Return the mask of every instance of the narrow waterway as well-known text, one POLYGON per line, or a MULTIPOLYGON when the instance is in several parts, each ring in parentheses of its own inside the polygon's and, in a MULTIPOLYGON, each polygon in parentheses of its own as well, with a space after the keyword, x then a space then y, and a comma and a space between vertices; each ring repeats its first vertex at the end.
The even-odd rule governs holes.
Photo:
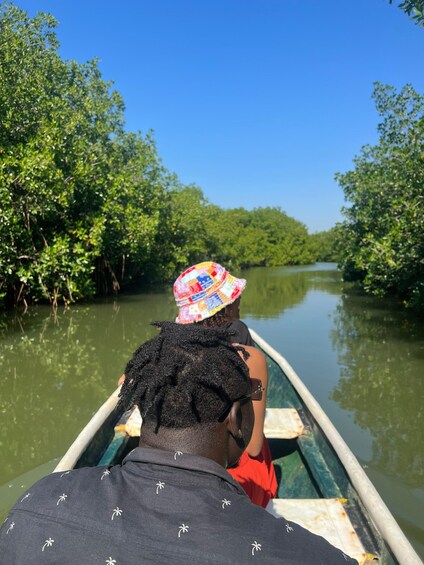
MULTIPOLYGON (((362 296, 343 285, 334 265, 319 264, 311 267, 260 268, 247 270, 242 274, 249 281, 240 306, 243 319, 287 358, 329 416, 357 457, 418 552, 424 556, 424 323, 390 302, 362 296)), ((131 353, 143 341, 156 333, 148 322, 163 319, 174 319, 176 313, 171 291, 128 295, 84 305, 78 305, 54 315, 48 306, 32 308, 25 315, 7 314, 0 319, 0 515, 4 512, 32 482, 51 470, 83 426, 113 389, 131 353)))

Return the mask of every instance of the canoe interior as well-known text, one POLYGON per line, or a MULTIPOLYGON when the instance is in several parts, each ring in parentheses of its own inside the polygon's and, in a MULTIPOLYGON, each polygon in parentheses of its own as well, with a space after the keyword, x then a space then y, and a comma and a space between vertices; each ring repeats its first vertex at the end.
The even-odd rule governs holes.
MULTIPOLYGON (((305 427, 304 433, 296 439, 270 439, 269 441, 278 483, 278 498, 295 499, 334 498, 345 499, 344 506, 349 518, 367 553, 378 556, 378 563, 385 565, 396 565, 397 561, 393 557, 369 517, 349 479, 338 457, 281 368, 266 354, 269 373, 268 408, 295 408, 300 416, 305 427)), ((114 410, 95 435, 89 447, 77 462, 76 467, 119 464, 128 452, 138 445, 138 437, 128 437, 125 432, 113 429, 120 422, 125 421, 126 416, 114 410)))

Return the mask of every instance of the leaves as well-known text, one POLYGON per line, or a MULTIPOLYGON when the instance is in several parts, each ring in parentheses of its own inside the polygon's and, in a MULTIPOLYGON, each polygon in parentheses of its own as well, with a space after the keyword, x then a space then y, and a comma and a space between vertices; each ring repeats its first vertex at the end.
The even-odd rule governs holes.
POLYGON ((382 118, 379 128, 380 138, 377 146, 363 148, 362 154, 355 159, 355 170, 336 176, 345 193, 346 199, 352 204, 343 211, 347 219, 342 226, 342 237, 345 243, 342 253, 341 264, 346 280, 359 280, 367 291, 379 295, 394 294, 401 298, 407 306, 424 308, 424 96, 418 94, 410 85, 406 85, 398 94, 393 87, 376 83, 374 93, 377 108, 382 118))
MULTIPOLYGON (((398 4, 398 7, 404 11, 416 24, 422 27, 424 26, 424 0, 404 0, 398 4)), ((394 0, 388 0, 392 4, 394 0)))
POLYGON ((137 257, 135 272, 140 272, 154 246, 160 223, 158 210, 168 184, 166 173, 161 165, 151 136, 129 134, 124 131, 123 104, 120 96, 101 77, 95 60, 82 65, 72 61, 62 61, 57 52, 58 44, 53 31, 56 21, 50 16, 41 14, 31 19, 21 10, 6 2, 0 10, 0 210, 0 290, 5 288, 10 301, 48 299, 55 305, 59 299, 67 303, 114 284, 119 286, 117 271, 125 278, 122 257, 126 258, 127 274, 131 273, 132 258, 137 257))

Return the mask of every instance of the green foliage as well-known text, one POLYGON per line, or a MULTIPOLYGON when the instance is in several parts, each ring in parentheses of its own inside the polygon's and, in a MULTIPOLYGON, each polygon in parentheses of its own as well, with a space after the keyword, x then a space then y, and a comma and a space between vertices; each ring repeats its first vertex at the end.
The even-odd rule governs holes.
POLYGON ((109 189, 100 213, 104 228, 102 240, 102 265, 98 265, 97 276, 101 278, 102 283, 99 288, 103 293, 119 290, 120 286, 130 284, 148 272, 152 278, 160 271, 165 258, 160 255, 157 242, 161 235, 164 218, 167 209, 168 189, 171 178, 160 162, 152 136, 148 134, 144 139, 139 135, 122 133, 114 141, 115 152, 112 165, 108 171, 109 189))
POLYGON ((33 19, 8 1, 0 5, 0 299, 13 303, 47 300, 56 306, 60 301, 66 304, 99 293, 113 292, 143 280, 149 282, 169 279, 189 264, 211 258, 233 267, 243 266, 297 264, 314 261, 314 255, 306 227, 277 208, 259 208, 250 212, 242 208, 225 210, 208 203, 199 187, 183 185, 163 167, 151 134, 128 133, 124 129, 124 106, 121 97, 101 76, 96 60, 81 64, 60 59, 55 31, 56 21, 49 15, 41 13, 33 19))
POLYGON ((341 229, 344 242, 341 266, 346 279, 360 281, 366 290, 378 295, 394 294, 401 298, 406 305, 424 309, 424 96, 420 95, 408 84, 399 93, 392 87, 376 83, 374 93, 377 109, 383 119, 379 126, 380 139, 378 145, 364 147, 360 156, 355 158, 355 170, 336 176, 345 193, 346 199, 353 204, 344 210, 347 219, 341 229))
MULTIPOLYGON (((422 27, 424 26, 424 0, 404 0, 399 3, 398 6, 401 9, 418 25, 422 27)), ((394 0, 388 0, 392 4, 394 0)))
POLYGON ((40 14, 32 19, 8 2, 0 9, 0 238, 0 290, 13 301, 47 299, 55 305, 60 298, 66 303, 92 294, 97 290, 117 289, 125 277, 137 276, 150 261, 161 220, 159 210, 168 185, 167 174, 161 166, 152 137, 124 133, 123 103, 118 93, 110 90, 110 84, 103 81, 95 61, 80 65, 73 61, 62 61, 57 52, 58 44, 53 31, 56 24, 51 16, 40 14))
POLYGON ((209 212, 208 227, 211 255, 216 260, 233 267, 292 265, 314 262, 314 255, 310 246, 310 240, 305 226, 300 222, 288 216, 278 207, 257 208, 249 212, 243 208, 223 210, 216 207, 210 207, 209 212))
POLYGON ((341 243, 340 239, 340 228, 337 226, 329 230, 315 233, 310 235, 311 245, 316 261, 323 262, 338 262, 340 257, 340 247, 341 243))
POLYGON ((163 246, 162 257, 168 257, 165 262, 168 266, 167 274, 173 275, 189 265, 204 260, 214 260, 232 268, 241 268, 255 266, 293 265, 314 262, 314 255, 306 228, 303 224, 288 216, 278 208, 259 208, 249 211, 242 208, 224 209, 209 203, 197 186, 182 186, 176 183, 170 193, 171 207, 168 219, 164 226, 163 236, 167 241, 167 246, 163 246))
POLYGON ((184 186, 174 177, 169 197, 169 204, 167 216, 163 224, 162 236, 158 243, 162 249, 161 253, 164 260, 164 267, 163 278, 168 279, 188 265, 204 260, 208 255, 208 238, 206 222, 208 202, 200 188, 194 185, 184 186))

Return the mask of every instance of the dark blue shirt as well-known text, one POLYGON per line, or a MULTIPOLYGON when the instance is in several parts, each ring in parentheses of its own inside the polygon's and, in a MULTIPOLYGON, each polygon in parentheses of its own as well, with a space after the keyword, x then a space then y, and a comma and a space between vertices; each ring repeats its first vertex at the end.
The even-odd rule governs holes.
POLYGON ((185 565, 234 565, 247 563, 321 565, 357 563, 322 539, 297 525, 272 516, 263 509, 252 504, 241 488, 221 466, 211 460, 178 452, 170 452, 154 449, 137 448, 124 459, 122 466, 83 468, 63 473, 53 473, 37 483, 18 501, 0 530, 0 564, 5 565, 158 565, 170 564, 185 565))

